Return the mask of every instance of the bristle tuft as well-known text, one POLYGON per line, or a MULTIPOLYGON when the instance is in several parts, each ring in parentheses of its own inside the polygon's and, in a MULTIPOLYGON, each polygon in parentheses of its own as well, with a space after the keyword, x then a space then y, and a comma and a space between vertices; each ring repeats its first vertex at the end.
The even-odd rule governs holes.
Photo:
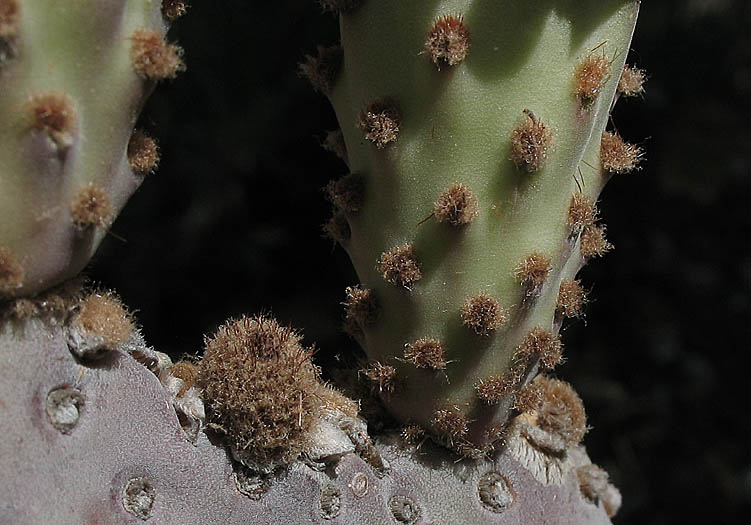
POLYGON ((508 374, 500 376, 492 376, 482 380, 475 386, 475 391, 478 398, 488 404, 497 404, 512 394, 517 384, 517 380, 514 374, 508 374))
POLYGON ((509 319, 506 311, 499 303, 496 299, 487 293, 481 292, 467 299, 461 309, 461 316, 463 325, 473 330, 476 334, 486 336, 504 325, 509 319))
POLYGON ((331 180, 326 187, 326 193, 331 203, 342 212, 352 214, 357 212, 361 209, 364 199, 364 178, 358 174, 348 174, 337 180, 331 180))
POLYGON ((412 424, 403 427, 400 435, 405 442, 410 445, 417 445, 424 438, 425 434, 425 430, 418 425, 412 424))
POLYGON ((515 359, 522 363, 528 363, 539 357, 540 368, 544 370, 551 370, 563 361, 562 354, 562 350, 563 346, 559 338, 549 331, 538 327, 531 330, 517 349, 515 355, 515 359))
POLYGON ((539 427, 546 431, 560 436, 570 446, 577 445, 583 438, 587 430, 586 423, 586 415, 581 398, 568 383, 543 376, 538 376, 537 380, 543 392, 542 402, 537 413, 537 423, 539 427))
POLYGON ((536 118, 532 111, 524 109, 525 119, 514 129, 511 139, 511 159, 519 170, 533 173, 541 169, 544 164, 553 141, 552 131, 541 121, 536 118))
POLYGON ((435 411, 433 416, 432 423, 438 433, 447 437, 451 442, 455 439, 464 437, 468 432, 469 421, 466 415, 456 406, 450 406, 452 407, 442 408, 435 411))
POLYGON ((406 243, 402 245, 394 247, 387 251, 382 253, 378 262, 378 270, 386 281, 393 285, 410 289, 414 283, 422 278, 422 273, 421 266, 410 243, 406 243))
POLYGON ((514 408, 519 411, 525 413, 529 413, 536 412, 541 407, 543 396, 543 387, 538 379, 544 376, 537 376, 536 378, 523 387, 515 394, 514 401, 514 408))
POLYGON ((305 55, 305 61, 299 64, 299 70, 300 74, 308 79, 315 90, 319 91, 325 95, 330 97, 333 86, 342 66, 344 54, 341 46, 337 45, 331 46, 317 46, 317 56, 305 55))
POLYGON ((74 324, 86 332, 99 338, 104 346, 112 350, 123 344, 129 339, 136 329, 132 318, 117 296, 110 292, 95 292, 88 295, 80 302, 74 324))
POLYGON ((464 25, 462 16, 444 15, 436 19, 424 45, 425 51, 428 55, 433 63, 439 67, 444 64, 451 66, 455 65, 465 59, 469 48, 469 32, 466 26, 464 25))
POLYGON ((367 368, 360 370, 360 374, 364 375, 371 383, 373 390, 381 394, 390 394, 394 392, 397 372, 393 366, 385 365, 380 362, 374 362, 367 368))
POLYGON ((379 311, 379 307, 377 299, 373 290, 359 286, 345 288, 346 298, 344 303, 345 321, 345 331, 354 337, 359 336, 363 331, 374 323, 378 316, 379 311))
POLYGON ((645 92, 644 85, 646 81, 646 73, 644 70, 632 67, 630 65, 626 64, 621 75, 617 89, 619 94, 625 97, 634 97, 643 96, 645 92))
POLYGON ((169 374, 174 377, 179 379, 183 382, 178 393, 178 397, 182 396, 196 383, 198 375, 198 368, 192 361, 181 360, 172 365, 169 370, 169 374))
POLYGON ((583 257, 588 259, 594 257, 601 257, 614 248, 612 244, 608 242, 605 235, 606 229, 605 225, 593 225, 585 228, 581 234, 580 243, 580 250, 583 257))
POLYGON ((360 113, 357 123, 357 127, 364 132, 365 138, 373 142, 378 149, 382 149, 388 144, 397 140, 399 134, 401 121, 401 114, 399 109, 393 100, 387 98, 375 101, 366 106, 360 113))
POLYGON ((136 129, 132 134, 127 149, 127 154, 129 165, 134 172, 141 174, 152 174, 157 169, 160 158, 158 145, 155 139, 141 130, 136 129))
POLYGON ((189 4, 186 0, 162 0, 162 11, 163 15, 167 20, 172 21, 184 15, 187 11, 189 4))
POLYGON ((552 263, 551 258, 538 252, 534 252, 529 255, 515 268, 514 273, 524 288, 526 296, 531 297, 539 296, 542 288, 552 268, 552 263))
POLYGON ((71 213, 74 225, 78 228, 82 230, 92 226, 97 226, 105 229, 109 227, 112 218, 113 212, 112 204, 109 195, 93 183, 90 183, 78 193, 71 204, 71 213))
POLYGON ((31 96, 26 105, 31 115, 31 124, 33 128, 46 132, 59 148, 63 149, 69 147, 73 142, 73 134, 77 125, 77 113, 71 99, 64 93, 42 93, 31 96))
POLYGON ((577 68, 574 76, 575 94, 582 108, 588 109, 593 105, 607 81, 610 75, 611 62, 605 56, 598 54, 590 54, 577 68))
POLYGON ((182 59, 183 52, 182 48, 174 44, 169 44, 161 34, 153 30, 137 29, 131 37, 131 49, 130 53, 132 65, 136 73, 144 79, 156 81, 176 77, 177 73, 185 69, 182 59))
POLYGON ((324 236, 340 244, 345 244, 351 237, 351 230, 345 214, 340 211, 336 211, 329 220, 322 226, 324 236))
POLYGON ((604 132, 602 136, 601 145, 601 160, 603 169, 610 173, 622 174, 631 172, 639 169, 639 165, 643 158, 644 154, 643 150, 639 147, 626 142, 618 135, 614 133, 604 132))
POLYGON ((410 344, 406 345, 404 357, 417 368, 425 369, 442 370, 446 368, 445 350, 442 343, 438 340, 434 338, 422 338, 410 344))
POLYGON ((584 227, 594 224, 598 219, 598 210, 594 201, 582 193, 574 193, 571 200, 569 208, 567 221, 569 226, 574 234, 580 233, 584 227))
POLYGON ((476 198, 471 190, 463 184, 457 183, 443 191, 434 205, 434 212, 436 219, 439 223, 445 223, 455 226, 460 226, 468 224, 474 220, 478 213, 478 203, 476 198))
POLYGON ((583 308, 587 301, 587 293, 581 285, 580 281, 571 279, 563 279, 561 282, 555 311, 565 318, 583 317, 583 308))

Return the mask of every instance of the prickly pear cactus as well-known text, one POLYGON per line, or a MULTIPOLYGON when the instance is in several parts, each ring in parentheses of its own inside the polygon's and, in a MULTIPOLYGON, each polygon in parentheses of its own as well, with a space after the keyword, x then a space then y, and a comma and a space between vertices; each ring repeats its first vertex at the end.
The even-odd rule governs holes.
POLYGON ((360 2, 325 2, 327 8, 340 10, 341 46, 322 47, 300 67, 317 88, 329 97, 341 126, 350 174, 331 182, 327 189, 336 213, 325 229, 348 251, 361 282, 346 291, 345 327, 366 350, 370 363, 363 371, 387 407, 402 423, 423 426, 458 451, 485 450, 501 438, 512 410, 529 410, 523 389, 539 371, 551 371, 563 358, 558 332, 563 318, 581 315, 586 293, 575 276, 585 262, 612 249, 598 220, 597 199, 610 174, 634 170, 642 152, 606 130, 640 5, 633 0, 530 2, 364 0, 360 2))
POLYGON ((330 134, 325 145, 348 162, 351 172, 326 187, 337 214, 325 229, 348 249, 363 283, 346 290, 345 327, 365 348, 371 361, 360 373, 404 428, 370 435, 359 404, 325 383, 298 333, 263 315, 230 320, 208 338, 203 359, 176 362, 146 345, 130 313, 112 292, 83 288, 75 280, 50 288, 81 270, 126 199, 158 161, 155 142, 132 126, 153 82, 174 76, 182 67, 180 49, 164 40, 165 23, 186 11, 183 0, 79 2, 0 0, 0 185, 0 432, 0 521, 12 523, 467 523, 602 524, 619 509, 620 495, 579 444, 588 426, 581 399, 568 384, 537 372, 554 368, 563 357, 557 334, 562 318, 581 315, 585 294, 575 275, 585 261, 610 249, 594 203, 609 174, 634 170, 642 152, 605 128, 615 96, 640 94, 643 73, 623 67, 639 2, 620 0, 525 5, 475 0, 320 0, 323 7, 341 14, 342 46, 324 47, 301 68, 334 104, 343 131, 330 134), (461 459, 431 438, 461 453, 461 459))
POLYGON ((85 266, 124 203, 159 162, 156 141, 133 127, 143 104, 158 81, 174 77, 183 67, 180 48, 165 39, 168 21, 182 13, 186 3, 172 0, 82 0, 71 2, 48 0, 0 0, 0 133, 0 211, 0 298, 33 294, 76 275, 85 266))

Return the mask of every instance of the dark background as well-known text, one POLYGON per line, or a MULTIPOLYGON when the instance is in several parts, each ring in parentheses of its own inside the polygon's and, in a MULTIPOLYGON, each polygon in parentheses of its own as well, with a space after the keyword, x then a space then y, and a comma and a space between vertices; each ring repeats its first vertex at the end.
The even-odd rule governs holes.
MULTIPOLYGON (((568 361, 557 373, 574 384, 586 402, 592 429, 585 442, 594 461, 605 467, 624 494, 624 505, 615 523, 746 523, 751 509, 751 467, 748 380, 750 325, 751 251, 748 247, 750 181, 751 3, 741 0, 652 0, 644 4, 629 61, 650 72, 646 99, 620 102, 612 117, 624 137, 647 148, 647 161, 642 172, 613 179, 603 195, 602 211, 615 252, 585 268, 581 277, 593 290, 587 318, 563 329, 568 361)), ((329 211, 320 189, 329 179, 347 171, 344 165, 317 145, 324 132, 337 126, 329 103, 296 74, 296 63, 319 43, 335 43, 339 29, 334 16, 322 15, 312 0, 254 1, 198 2, 170 34, 186 48, 187 72, 156 90, 145 109, 142 124, 159 138, 164 158, 159 172, 147 179, 112 229, 128 241, 106 238, 89 273, 95 281, 116 289, 137 314, 149 343, 175 357, 200 352, 203 337, 229 316, 266 311, 303 330, 308 343, 316 342, 322 364, 353 350, 353 343, 338 331, 344 287, 357 281, 346 254, 321 237, 320 227, 329 211)))

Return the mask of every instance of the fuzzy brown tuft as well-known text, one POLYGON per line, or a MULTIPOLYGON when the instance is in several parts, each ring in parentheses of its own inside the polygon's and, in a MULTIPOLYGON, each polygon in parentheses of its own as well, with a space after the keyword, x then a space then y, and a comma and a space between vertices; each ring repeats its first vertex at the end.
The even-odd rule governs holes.
POLYGON ((525 119, 514 129, 511 139, 511 159, 519 169, 531 173, 538 171, 543 166, 553 142, 553 135, 551 130, 541 121, 536 118, 532 111, 524 109, 525 119))
POLYGON ((375 292, 371 289, 356 286, 345 288, 346 298, 344 303, 345 321, 345 331, 354 337, 359 336, 365 328, 371 326, 378 316, 379 311, 379 307, 375 292))
POLYGON ((71 203, 71 212, 73 223, 77 228, 82 230, 92 226, 98 226, 105 229, 109 227, 113 212, 110 196, 93 183, 90 183, 79 192, 71 203))
POLYGON ((77 125, 77 113, 71 99, 64 93, 50 92, 52 93, 42 93, 31 96, 25 105, 30 115, 32 127, 46 132, 59 148, 69 147, 73 141, 73 134, 77 125))
POLYGON ((174 377, 182 380, 183 383, 177 395, 180 397, 184 395, 196 382, 198 377, 198 367, 193 362, 185 360, 181 360, 172 365, 169 370, 169 374, 174 377))
POLYGON ((582 256, 588 259, 594 257, 601 257, 615 247, 608 242, 605 235, 606 229, 605 225, 593 225, 584 229, 581 235, 580 242, 580 249, 582 256))
POLYGON ((169 44, 161 34, 155 31, 146 29, 136 29, 131 37, 131 48, 130 52, 131 62, 135 72, 144 79, 156 81, 175 77, 177 73, 185 69, 182 59, 183 52, 182 48, 174 44, 169 44))
POLYGON ((346 217, 341 211, 336 211, 330 219, 322 226, 324 236, 331 239, 336 242, 343 244, 349 240, 351 236, 351 230, 346 217))
POLYGON ((160 158, 158 146, 156 140, 141 130, 136 129, 132 134, 127 147, 127 155, 130 168, 136 173, 145 174, 152 174, 157 168, 160 158))
POLYGON ((434 212, 436 219, 439 223, 447 223, 453 226, 459 226, 469 224, 474 220, 478 213, 478 203, 476 198, 471 190, 462 184, 458 183, 443 191, 434 205, 434 212))
POLYGON ((319 387, 318 371, 312 362, 312 349, 301 347, 299 334, 268 317, 241 317, 222 325, 212 337, 205 340, 205 355, 199 366, 197 385, 203 390, 203 399, 207 403, 209 423, 224 431, 228 443, 237 459, 263 464, 276 463, 287 463, 297 458, 306 443, 306 437, 312 425, 314 413, 321 407, 315 394, 319 387))
POLYGON ((594 224, 598 219, 598 210, 594 201, 582 193, 574 193, 569 206, 567 222, 573 233, 576 234, 580 233, 584 227, 594 224))
POLYGON ((25 273, 24 268, 10 250, 0 246, 0 298, 7 295, 11 295, 14 291, 18 289, 23 285, 25 273))
POLYGON ((524 258, 520 264, 515 268, 514 273, 525 289, 525 294, 529 297, 535 297, 539 295, 543 286, 547 279, 548 275, 552 268, 552 263, 551 258, 543 254, 537 252, 533 252, 524 258))
POLYGON ((421 338, 413 343, 406 345, 404 357, 417 368, 439 370, 445 369, 447 364, 445 357, 445 350, 443 344, 438 340, 434 338, 421 338))
POLYGON ((357 212, 361 209, 364 199, 364 179, 361 175, 352 173, 344 176, 337 180, 331 180, 326 187, 326 193, 329 199, 336 208, 346 213, 352 214, 357 212))
POLYGON ((475 391, 478 398, 489 404, 497 404, 512 394, 517 384, 517 379, 513 373, 500 376, 491 376, 482 380, 475 385, 475 391))
POLYGON ((0 0, 0 39, 8 39, 17 36, 21 7, 18 0, 0 0))
POLYGON ((369 104, 361 111, 356 124, 358 128, 364 132, 365 138, 373 142, 377 148, 381 149, 388 144, 397 140, 400 131, 401 115, 400 110, 393 100, 387 98, 377 100, 369 104))
POLYGON ((574 76, 575 95, 583 109, 589 109, 594 103, 608 80, 610 75, 611 63, 605 56, 598 54, 590 54, 584 61, 577 66, 574 76))
POLYGON ((580 281, 572 279, 563 279, 561 282, 555 311, 564 317, 571 318, 583 316, 583 308, 587 301, 587 293, 581 285, 580 281))
POLYGON ((538 379, 544 376, 537 376, 537 377, 519 390, 514 397, 514 408, 520 412, 527 413, 536 412, 541 407, 543 396, 543 387, 538 379))
POLYGON ((494 297, 485 292, 481 292, 466 299, 461 309, 461 316, 463 325, 472 329, 477 335, 488 335, 502 326, 509 320, 508 315, 506 311, 494 297))
POLYGON ((318 0, 318 1, 322 8, 326 11, 345 13, 353 10, 361 4, 363 0, 318 0))
POLYGON ((607 131, 603 133, 601 143, 601 160, 603 168, 608 172, 619 174, 628 173, 639 169, 639 164, 643 158, 644 152, 640 147, 625 142, 619 135, 607 131))
POLYGON ((434 22, 433 26, 424 45, 425 52, 428 54, 432 62, 439 67, 443 64, 452 66, 464 60, 467 54, 469 47, 469 31, 463 22, 463 16, 446 15, 438 17, 434 22))
POLYGON ((587 430, 586 423, 586 416, 582 400, 568 383, 543 376, 538 376, 538 381, 543 393, 542 402, 537 413, 537 425, 544 430, 561 437, 568 445, 573 446, 581 442, 587 430))
POLYGON ((536 327, 530 331, 521 344, 517 348, 515 356, 516 360, 523 363, 528 363, 534 359, 539 358, 540 368, 544 370, 550 370, 562 362, 562 350, 563 346, 559 338, 549 331, 536 327))
POLYGON ((420 264, 414 253, 412 245, 408 243, 394 247, 387 251, 382 253, 378 261, 378 270, 386 281, 394 285, 406 288, 411 289, 412 284, 422 278, 422 273, 420 264))
POLYGON ((184 15, 187 11, 189 4, 186 0, 162 0, 162 11, 163 15, 166 19, 171 21, 176 19, 184 15))
POLYGON ((348 164, 348 157, 346 145, 341 128, 327 132, 325 139, 321 143, 321 147, 326 151, 333 153, 338 157, 346 164, 348 164))
POLYGON ((466 415, 456 406, 450 406, 452 407, 442 408, 435 411, 433 416, 432 423, 438 433, 448 438, 451 443, 453 439, 462 438, 467 434, 468 430, 469 421, 466 415))
POLYGON ((625 97, 634 97, 641 96, 645 93, 644 84, 646 81, 646 71, 629 66, 631 65, 626 64, 623 69, 617 90, 619 94, 625 97))
POLYGON ((360 370, 360 373, 366 377, 371 383, 373 390, 383 394, 389 394, 394 392, 397 370, 392 366, 383 364, 379 362, 374 362, 367 368, 360 370))
POLYGON ((325 95, 330 97, 332 88, 342 66, 344 54, 340 45, 326 46, 319 46, 317 48, 317 56, 305 55, 305 61, 299 64, 299 73, 308 79, 315 90, 319 91, 325 95))
POLYGON ((419 425, 411 424, 403 427, 400 434, 402 438, 407 444, 412 445, 416 445, 424 438, 425 434, 425 430, 419 425))
POLYGON ((80 329, 99 338, 107 349, 115 349, 127 341, 137 329, 130 314, 125 308, 117 296, 110 292, 95 292, 85 296, 78 306, 78 312, 74 319, 73 324, 80 329))

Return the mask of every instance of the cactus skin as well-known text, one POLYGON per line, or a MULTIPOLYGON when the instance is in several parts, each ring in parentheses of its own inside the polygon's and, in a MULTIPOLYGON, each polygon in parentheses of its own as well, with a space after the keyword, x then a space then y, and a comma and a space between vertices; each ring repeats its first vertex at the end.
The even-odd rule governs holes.
POLYGON ((0 178, 0 298, 34 294, 76 275, 87 263, 121 208, 155 165, 154 141, 144 145, 142 135, 136 134, 138 150, 147 147, 145 154, 128 147, 138 114, 158 79, 173 76, 182 66, 179 49, 164 42, 167 26, 159 0, 87 0, 72 2, 45 0, 26 2, 2 0, 3 11, 12 4, 18 8, 12 18, 7 16, 0 39, 0 112, 4 117, 0 125, 0 156, 2 167, 0 178))
POLYGON ((529 422, 512 427, 505 452, 492 459, 458 463, 447 451, 428 442, 416 449, 393 435, 385 436, 375 447, 389 469, 378 472, 356 452, 323 458, 326 470, 315 469, 313 463, 298 462, 260 478, 233 465, 226 451, 201 430, 192 438, 180 424, 175 384, 164 380, 170 364, 163 362, 150 370, 133 357, 161 358, 136 336, 127 347, 110 351, 91 362, 77 360, 76 342, 67 335, 75 322, 64 313, 76 307, 78 299, 59 299, 66 303, 55 318, 35 316, 2 322, 0 329, 0 417, 0 522, 7 523, 90 523, 229 524, 325 523, 356 524, 389 523, 476 523, 499 524, 536 523, 594 525, 608 523, 605 507, 618 501, 607 494, 607 476, 590 462, 582 448, 574 448, 562 459, 541 452, 530 442, 534 427, 529 422), (246 478, 242 493, 237 482, 246 478))
POLYGON ((329 92, 346 144, 349 170, 364 180, 363 202, 357 213, 345 213, 351 236, 341 241, 351 258, 364 289, 372 290, 380 306, 378 320, 361 329, 358 339, 371 361, 396 368, 394 388, 380 395, 389 411, 406 424, 418 424, 442 435, 455 448, 470 447, 488 449, 509 417, 514 395, 539 369, 554 366, 561 356, 523 355, 524 341, 536 329, 556 338, 562 316, 555 314, 561 281, 572 280, 589 256, 600 255, 609 249, 602 226, 569 224, 568 216, 573 196, 580 191, 594 203, 610 174, 601 169, 600 140, 605 130, 638 13, 638 0, 559 2, 553 7, 532 2, 414 1, 384 0, 369 2, 339 16, 344 63, 329 92), (445 14, 459 17, 470 37, 466 56, 454 65, 425 55, 426 41, 436 20, 446 26, 445 14), (492 296, 509 315, 509 322, 480 336, 462 323, 462 306, 478 293, 492 296), (469 224, 454 225, 436 220, 434 209, 442 193, 456 183, 466 186, 477 200, 478 212, 469 224), (419 369, 403 359, 404 345, 428 336, 442 341, 448 364, 442 371, 419 369), (477 398, 476 387, 491 378, 508 378, 513 385, 510 394, 488 403, 477 398), (469 426, 459 436, 442 433, 436 414, 448 407, 458 412, 469 426), (406 279, 383 271, 382 258, 407 245, 413 257, 404 265, 406 279), (373 107, 382 108, 381 119, 373 118, 373 107), (363 125, 363 116, 377 128, 363 125))

